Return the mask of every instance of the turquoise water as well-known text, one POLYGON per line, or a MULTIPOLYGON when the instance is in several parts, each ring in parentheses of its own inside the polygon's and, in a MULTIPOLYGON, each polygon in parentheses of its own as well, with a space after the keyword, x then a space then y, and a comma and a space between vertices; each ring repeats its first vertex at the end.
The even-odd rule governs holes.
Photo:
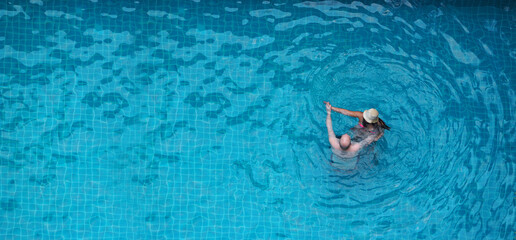
MULTIPOLYGON (((516 45, 514 34, 515 6, 509 2, 459 4, 456 0, 432 5, 417 0, 339 3, 335 1, 312 2, 238 1, 116 1, 30 1, 2 2, 0 7, 0 239, 513 239, 515 235, 515 175, 516 45), (334 163, 327 136, 323 101, 330 101, 334 106, 360 111, 375 107, 392 130, 350 162, 334 163)), ((356 120, 333 113, 335 133, 343 134, 356 124, 356 120)))

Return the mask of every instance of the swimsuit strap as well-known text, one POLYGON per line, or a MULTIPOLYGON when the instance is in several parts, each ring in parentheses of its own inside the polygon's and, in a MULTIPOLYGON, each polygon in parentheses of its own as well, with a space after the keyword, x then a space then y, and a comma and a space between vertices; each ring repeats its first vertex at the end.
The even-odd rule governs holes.
MULTIPOLYGON (((365 127, 359 122, 359 125, 363 128, 365 127)), ((368 131, 371 133, 375 133, 375 131, 370 131, 366 129, 368 131)))

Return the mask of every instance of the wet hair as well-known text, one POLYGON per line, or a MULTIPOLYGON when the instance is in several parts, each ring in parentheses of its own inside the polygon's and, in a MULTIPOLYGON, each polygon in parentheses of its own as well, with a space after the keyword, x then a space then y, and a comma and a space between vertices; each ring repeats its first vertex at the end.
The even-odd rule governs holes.
POLYGON ((380 117, 378 122, 380 126, 381 127, 385 129, 390 130, 391 128, 387 125, 385 123, 380 117))
POLYGON ((381 118, 379 118, 378 122, 374 123, 372 123, 366 122, 368 121, 364 119, 362 123, 365 129, 368 125, 373 125, 374 128, 379 129, 377 128, 381 128, 385 129, 390 130, 390 127, 385 124, 381 118))

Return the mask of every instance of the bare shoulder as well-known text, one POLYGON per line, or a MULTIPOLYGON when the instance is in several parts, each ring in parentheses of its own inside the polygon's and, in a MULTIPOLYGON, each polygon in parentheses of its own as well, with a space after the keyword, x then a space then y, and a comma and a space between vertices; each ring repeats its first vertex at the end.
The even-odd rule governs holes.
POLYGON ((363 112, 359 111, 356 111, 355 114, 356 114, 355 117, 359 119, 360 122, 363 122, 363 112))
POLYGON ((350 111, 353 117, 359 118, 360 120, 361 122, 363 117, 363 112, 359 111, 350 111))
POLYGON ((359 143, 355 143, 351 144, 347 150, 349 152, 357 152, 361 149, 362 145, 359 143))
POLYGON ((342 151, 341 147, 340 146, 339 139, 338 139, 334 137, 330 137, 329 140, 330 144, 332 148, 333 149, 337 150, 342 151))

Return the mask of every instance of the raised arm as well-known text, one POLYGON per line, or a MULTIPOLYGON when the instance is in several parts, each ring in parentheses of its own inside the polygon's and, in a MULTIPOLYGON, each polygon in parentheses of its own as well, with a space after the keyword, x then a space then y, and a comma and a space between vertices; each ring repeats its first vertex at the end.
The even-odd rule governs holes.
POLYGON ((350 111, 346 109, 340 108, 332 107, 332 110, 336 112, 338 112, 347 116, 354 117, 361 119, 363 115, 362 115, 363 113, 359 111, 350 111))
POLYGON ((331 105, 327 102, 325 102, 326 106, 327 114, 326 123, 328 134, 328 138, 331 145, 334 149, 341 149, 340 147, 339 140, 337 139, 332 127, 331 112, 331 105))

